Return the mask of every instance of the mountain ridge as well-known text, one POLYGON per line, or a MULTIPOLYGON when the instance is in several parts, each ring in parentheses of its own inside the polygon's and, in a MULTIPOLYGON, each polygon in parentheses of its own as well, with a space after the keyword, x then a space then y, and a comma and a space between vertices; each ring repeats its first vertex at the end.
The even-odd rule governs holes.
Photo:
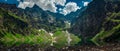
POLYGON ((56 20, 56 18, 39 8, 38 6, 35 5, 33 8, 27 8, 24 10, 24 9, 17 8, 15 4, 5 4, 5 3, 2 3, 0 4, 0 8, 6 9, 4 9, 13 12, 15 15, 22 17, 23 19, 29 19, 27 20, 29 22, 29 24, 31 24, 32 27, 39 29, 43 28, 46 29, 47 31, 51 31, 51 30, 56 29, 55 27, 61 28, 60 27, 64 27, 65 24, 64 22, 65 22, 59 19, 59 20, 56 20), (49 25, 49 26, 48 25, 49 25), (48 26, 48 27, 47 26, 48 26))

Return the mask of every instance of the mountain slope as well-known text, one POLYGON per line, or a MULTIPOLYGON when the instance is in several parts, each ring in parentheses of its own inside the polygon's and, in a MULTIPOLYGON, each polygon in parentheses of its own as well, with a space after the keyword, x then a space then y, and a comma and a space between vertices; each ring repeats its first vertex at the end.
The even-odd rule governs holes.
POLYGON ((14 47, 22 45, 25 45, 23 44, 31 46, 37 45, 44 48, 48 47, 53 46, 60 48, 62 47, 71 45, 72 46, 76 44, 82 40, 73 34, 69 34, 71 33, 67 32, 66 28, 62 28, 65 27, 64 22, 58 21, 60 20, 55 20, 54 17, 53 17, 45 12, 41 10, 41 9, 36 6, 33 7, 35 8, 28 8, 25 10, 20 9, 16 7, 14 6, 16 5, 1 4, 0 7, 0 49, 6 47, 14 47), (66 31, 62 30, 65 29, 66 31))
MULTIPOLYGON (((115 0, 108 0, 110 1, 106 0, 93 0, 88 6, 86 10, 81 14, 77 20, 77 21, 73 27, 71 29, 72 32, 78 34, 76 35, 81 35, 85 41, 85 43, 87 43, 86 40, 90 38, 92 38, 92 41, 94 38, 95 42, 98 41, 98 40, 103 42, 106 38, 108 38, 106 39, 110 41, 109 42, 116 40, 115 39, 117 39, 120 37, 119 28, 120 30, 119 26, 120 22, 119 24, 120 16, 119 17, 120 8, 120 2, 119 0, 113 1, 115 0), (111 39, 113 39, 113 40, 109 40, 111 39), (116 35, 117 33, 117 37, 116 35), (117 38, 114 38, 115 37, 117 38)), ((117 40, 117 42, 118 41, 120 40, 117 40)))
POLYGON ((0 36, 3 36, 5 34, 9 32, 10 33, 14 33, 12 34, 18 33, 26 35, 24 34, 30 34, 28 33, 32 32, 30 28, 29 27, 28 22, 26 20, 19 17, 10 12, 5 10, 1 8, 0 9, 0 33, 1 35, 0 36), (29 30, 29 31, 28 32, 28 30, 29 30))
POLYGON ((76 18, 77 18, 80 13, 86 9, 86 7, 82 7, 82 8, 76 11, 77 12, 72 12, 69 14, 65 15, 59 14, 61 13, 56 13, 48 12, 49 14, 55 17, 57 18, 55 19, 60 19, 64 21, 68 21, 72 23, 74 23, 76 18))
POLYGON ((17 8, 15 4, 10 4, 0 3, 0 7, 4 9, 12 12, 16 15, 19 16, 24 19, 28 19, 27 20, 29 24, 30 25, 35 28, 40 29, 42 28, 47 30, 48 31, 52 31, 52 30, 57 28, 55 27, 61 28, 65 27, 64 24, 65 26, 64 21, 60 20, 57 20, 57 19, 46 12, 42 10, 42 9, 35 5, 33 8, 26 8, 25 10, 18 8, 17 8))

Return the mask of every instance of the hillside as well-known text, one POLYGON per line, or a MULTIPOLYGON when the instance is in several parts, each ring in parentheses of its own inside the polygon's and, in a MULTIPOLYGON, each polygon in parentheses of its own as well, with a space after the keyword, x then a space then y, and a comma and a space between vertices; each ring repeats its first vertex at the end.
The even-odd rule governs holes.
POLYGON ((71 32, 76 33, 76 35, 81 35, 83 38, 84 42, 88 44, 88 41, 85 40, 89 39, 88 40, 92 39, 93 42, 98 45, 102 43, 104 42, 102 41, 110 42, 108 43, 112 42, 116 42, 120 41, 118 40, 120 37, 120 31, 119 33, 120 29, 120 24, 119 26, 120 22, 119 23, 120 19, 120 2, 119 0, 113 1, 115 0, 108 0, 110 1, 106 0, 93 0, 88 6, 86 10, 82 12, 77 20, 77 21, 73 27, 72 25, 71 32))
POLYGON ((0 9, 0 32, 1 36, 4 35, 4 34, 9 32, 15 34, 16 33, 25 34, 23 35, 28 34, 32 32, 31 28, 30 28, 28 23, 26 19, 23 19, 17 16, 12 13, 1 8, 0 9), (28 32, 28 30, 29 30, 29 31, 28 32))
POLYGON ((65 24, 64 21, 54 19, 56 18, 54 17, 53 17, 45 12, 41 10, 41 9, 36 6, 33 7, 35 8, 28 8, 25 10, 20 9, 16 7, 14 6, 16 5, 10 5, 2 3, 0 5, 0 50, 3 49, 7 48, 8 49, 10 47, 14 47, 24 45, 24 46, 28 45, 29 46, 33 46, 37 45, 44 49, 44 48, 53 46, 57 48, 60 48, 71 45, 72 46, 73 46, 82 40, 73 34, 69 33, 65 27, 70 25, 63 25, 65 24), (15 9, 10 9, 13 8, 15 9))
POLYGON ((44 11, 36 5, 32 8, 26 8, 25 10, 18 8, 17 8, 15 4, 10 4, 0 3, 0 8, 2 8, 13 13, 18 16, 22 18, 23 19, 27 19, 28 22, 31 26, 32 27, 39 29, 41 29, 42 28, 47 30, 48 31, 52 31, 53 29, 57 29, 55 27, 61 28, 65 27, 65 24, 63 20, 57 19, 56 18, 56 17, 51 16, 51 15, 44 11), (49 25, 49 26, 48 27, 48 25, 49 25))
MULTIPOLYGON (((30 25, 32 25, 28 20, 30 19, 24 19, 16 15, 10 11, 6 10, 2 8, 0 8, 0 50, 4 49, 8 49, 10 47, 17 47, 17 46, 21 47, 21 46, 23 47, 27 45, 30 46, 34 46, 38 47, 35 45, 41 46, 38 48, 44 49, 44 48, 53 46, 57 48, 60 48, 71 45, 72 46, 73 46, 82 40, 76 36, 75 35, 70 33, 66 30, 65 32, 63 29, 64 28, 55 27, 53 27, 57 29, 52 29, 52 31, 51 32, 44 30, 44 27, 43 27, 40 29, 39 29, 30 25)), ((45 25, 48 27, 49 27, 49 25, 45 25)), ((36 25, 38 24, 33 23, 36 25)))

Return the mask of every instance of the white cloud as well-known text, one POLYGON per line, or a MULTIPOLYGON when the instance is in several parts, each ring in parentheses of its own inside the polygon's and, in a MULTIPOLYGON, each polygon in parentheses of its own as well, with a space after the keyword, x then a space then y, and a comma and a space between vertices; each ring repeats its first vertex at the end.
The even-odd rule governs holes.
MULTIPOLYGON (((77 5, 75 2, 70 2, 68 3, 67 3, 60 13, 66 15, 72 12, 75 12, 79 9, 81 8, 78 6, 77 5)), ((60 10, 61 10, 61 9, 60 8, 60 10)))
POLYGON ((19 7, 23 9, 25 9, 27 7, 32 8, 34 4, 33 2, 20 2, 18 6, 19 7))
MULTIPOLYGON (((21 0, 16 0, 19 1, 19 5, 18 6, 19 8, 25 9, 26 7, 32 8, 35 4, 40 7, 40 8, 43 9, 44 11, 50 11, 50 12, 54 12, 55 13, 57 12, 58 7, 56 7, 56 5, 61 5, 61 6, 64 6, 63 10, 62 8, 59 8, 59 10, 60 12, 59 13, 63 14, 63 15, 66 15, 72 12, 76 12, 79 9, 81 8, 79 6, 77 6, 77 3, 74 2, 69 2, 66 4, 66 0, 23 0, 22 2, 21 0), (66 4, 66 5, 65 5, 66 4)), ((85 4, 88 4, 85 2, 85 4)))
POLYGON ((86 1, 85 3, 83 0, 83 6, 88 6, 89 2, 86 1))
POLYGON ((36 2, 36 6, 37 5, 44 10, 47 11, 47 10, 55 13, 57 12, 57 10, 56 12, 57 8, 54 3, 53 1, 45 0, 40 1, 42 0, 40 0, 36 2))
POLYGON ((48 11, 56 13, 57 12, 57 8, 56 5, 59 5, 64 6, 66 2, 66 0, 25 0, 22 2, 19 1, 19 3, 18 7, 24 9, 27 7, 31 7, 30 8, 34 6, 34 4, 35 4, 41 8, 46 11, 48 11))
POLYGON ((58 5, 64 6, 66 2, 66 0, 54 0, 54 2, 58 5))

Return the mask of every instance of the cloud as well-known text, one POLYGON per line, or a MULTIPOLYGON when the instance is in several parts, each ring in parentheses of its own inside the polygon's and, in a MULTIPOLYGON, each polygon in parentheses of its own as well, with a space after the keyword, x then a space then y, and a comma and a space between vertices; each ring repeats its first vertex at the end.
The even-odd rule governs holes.
POLYGON ((57 12, 57 8, 56 5, 59 5, 64 6, 66 2, 66 0, 24 0, 23 2, 19 1, 19 3, 18 7, 24 9, 27 7, 31 7, 30 8, 34 6, 35 4, 41 8, 45 11, 48 11, 56 13, 57 12))
POLYGON ((40 0, 36 2, 36 6, 37 5, 44 10, 47 11, 47 10, 55 13, 57 12, 57 10, 56 12, 57 8, 54 3, 53 1, 47 0, 41 0, 43 1, 40 0))
POLYGON ((76 5, 78 4, 74 2, 68 2, 66 5, 66 0, 17 0, 19 3, 18 7, 24 9, 27 7, 32 8, 35 4, 45 11, 49 11, 55 13, 59 12, 61 14, 66 15, 72 12, 76 12, 79 8, 80 10, 80 7, 76 5), (59 8, 55 5, 59 5, 65 7, 63 8, 59 8), (59 9, 59 11, 56 10, 59 9))
POLYGON ((64 6, 66 2, 66 0, 54 0, 54 2, 58 5, 64 6))
MULTIPOLYGON (((79 9, 81 8, 78 6, 77 5, 75 2, 68 2, 65 6, 60 13, 66 15, 72 12, 75 12, 79 9)), ((60 8, 59 10, 61 10, 60 8)))
POLYGON ((34 4, 33 2, 20 2, 18 6, 19 7, 23 9, 25 9, 27 7, 31 8, 35 5, 34 4))
POLYGON ((86 1, 85 3, 83 0, 83 6, 88 6, 89 2, 86 1))

